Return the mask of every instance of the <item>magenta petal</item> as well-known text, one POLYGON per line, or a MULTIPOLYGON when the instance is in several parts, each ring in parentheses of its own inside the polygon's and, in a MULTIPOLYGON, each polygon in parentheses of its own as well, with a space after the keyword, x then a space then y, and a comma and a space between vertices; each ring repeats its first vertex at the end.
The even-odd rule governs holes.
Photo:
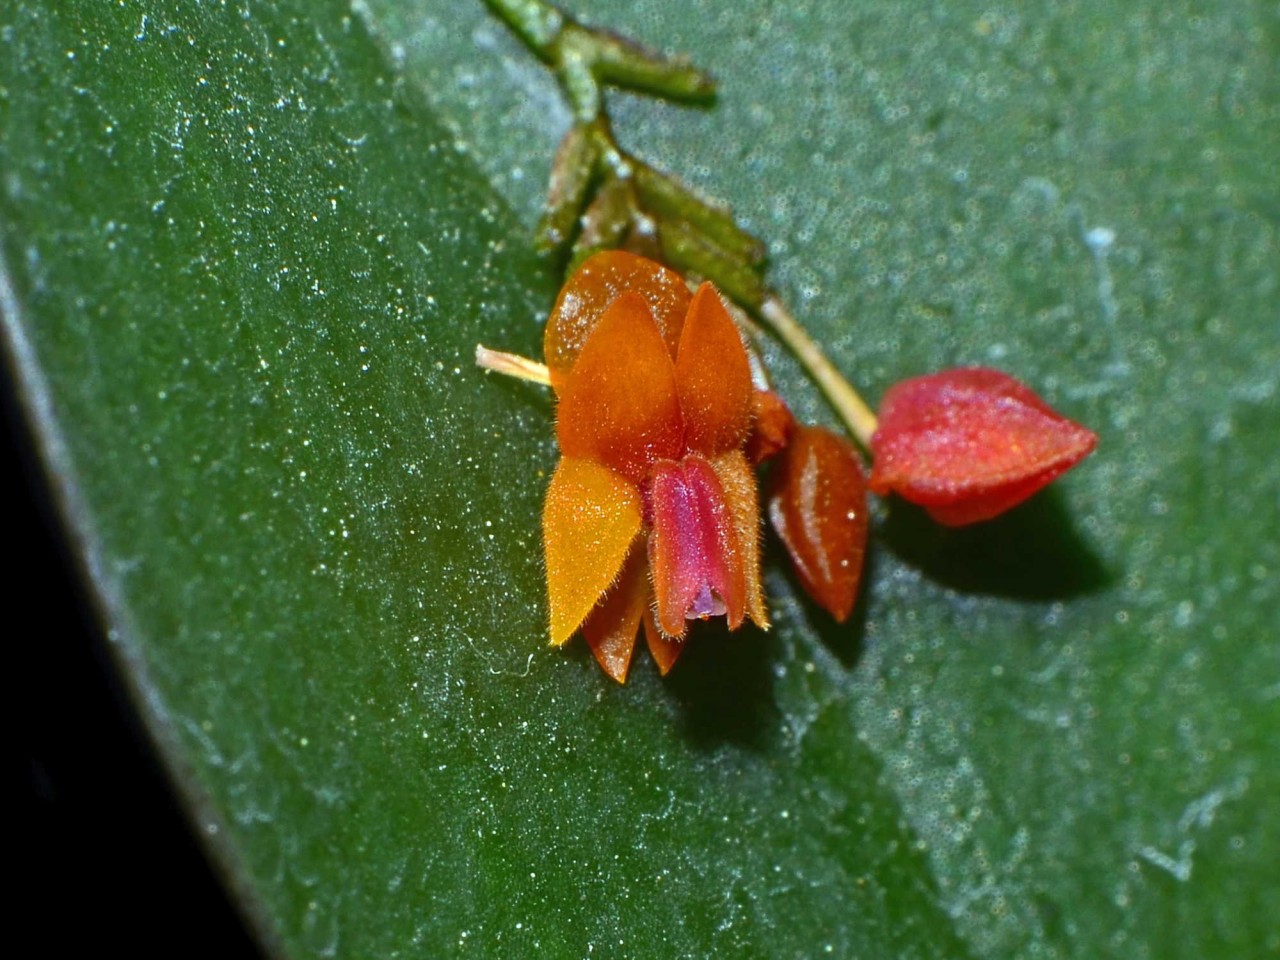
POLYGON ((659 626, 666 635, 683 636, 687 620, 726 615, 731 628, 738 627, 744 616, 746 592, 742 561, 737 550, 732 517, 719 479, 710 464, 699 455, 690 455, 679 461, 661 460, 653 466, 649 503, 653 517, 649 548, 659 626))

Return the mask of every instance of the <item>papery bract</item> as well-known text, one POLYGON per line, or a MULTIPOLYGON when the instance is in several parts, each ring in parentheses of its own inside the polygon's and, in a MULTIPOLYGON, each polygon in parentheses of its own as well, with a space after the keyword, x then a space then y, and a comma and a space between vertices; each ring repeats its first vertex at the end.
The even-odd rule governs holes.
POLYGON ((868 528, 867 485, 859 455, 848 441, 821 427, 800 426, 795 429, 790 443, 774 463, 767 500, 770 522, 789 551, 795 573, 808 594, 840 623, 846 620, 855 602, 862 569, 868 528))
POLYGON ((886 394, 880 408, 879 428, 872 439, 873 467, 869 483, 872 490, 882 495, 893 492, 923 507, 941 524, 957 526, 989 519, 1019 504, 1084 458, 1095 446, 1098 438, 1091 431, 1055 412, 1030 389, 1008 375, 992 369, 976 367, 950 370, 897 383, 886 394))

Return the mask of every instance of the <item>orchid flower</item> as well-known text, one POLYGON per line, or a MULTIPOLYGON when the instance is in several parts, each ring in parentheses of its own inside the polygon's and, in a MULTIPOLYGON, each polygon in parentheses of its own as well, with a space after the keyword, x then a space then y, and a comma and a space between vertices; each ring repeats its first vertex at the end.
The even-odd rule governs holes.
POLYGON ((666 674, 682 651, 689 621, 723 615, 732 630, 748 618, 764 629, 768 626, 759 577, 760 516, 755 479, 744 450, 751 435, 755 400, 749 360, 736 326, 713 286, 706 282, 691 295, 682 278, 658 264, 618 250, 591 257, 565 285, 548 321, 544 344, 549 379, 558 396, 556 432, 562 455, 549 484, 543 517, 552 645, 563 645, 580 628, 601 667, 614 679, 624 682, 640 627, 661 672, 666 674))

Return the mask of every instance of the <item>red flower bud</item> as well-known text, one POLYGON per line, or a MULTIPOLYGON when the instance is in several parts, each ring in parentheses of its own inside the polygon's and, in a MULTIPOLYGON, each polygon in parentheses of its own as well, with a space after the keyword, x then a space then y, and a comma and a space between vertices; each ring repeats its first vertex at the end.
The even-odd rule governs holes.
POLYGON ((925 507, 936 521, 953 527, 989 519, 1019 504, 1084 458, 1097 444, 1096 434, 1052 410, 1032 390, 1006 374, 987 368, 962 368, 903 381, 887 391, 880 409, 879 427, 872 439, 873 468, 869 487, 880 496, 894 491, 907 500, 925 507))
POLYGON ((861 575, 868 525, 866 482, 861 462, 851 443, 821 427, 797 426, 785 451, 777 459, 770 482, 768 510, 771 523, 788 550, 796 574, 807 593, 838 621, 844 622, 853 607, 861 575))
POLYGON ((774 457, 786 447, 797 425, 794 417, 787 405, 776 392, 756 389, 753 400, 754 422, 746 448, 747 457, 751 463, 758 464, 774 457))

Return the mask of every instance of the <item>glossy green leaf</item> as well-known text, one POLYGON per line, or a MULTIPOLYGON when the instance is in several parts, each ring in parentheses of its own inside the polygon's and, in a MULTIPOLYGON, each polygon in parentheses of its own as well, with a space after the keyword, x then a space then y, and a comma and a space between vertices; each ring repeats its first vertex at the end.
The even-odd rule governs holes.
MULTIPOLYGON (((551 156, 569 116, 542 67, 472 0, 113 5, 9 4, 0 21, 0 292, 9 356, 121 662, 205 834, 281 955, 424 956, 1253 957, 1280 951, 1280 588, 1280 494, 1276 477, 1280 184, 1279 26, 1269 5, 1074 3, 1035 13, 975 3, 902 4, 597 2, 590 16, 641 40, 692 56, 721 79, 721 105, 709 113, 616 96, 614 120, 624 143, 731 205, 772 246, 772 279, 840 366, 875 398, 894 380, 965 362, 1006 368, 1103 438, 1093 457, 1049 492, 992 525, 946 532, 896 502, 877 517, 858 622, 837 628, 803 600, 776 560, 766 572, 776 626, 769 635, 701 633, 667 681, 642 659, 625 688, 604 679, 583 647, 547 648, 537 520, 554 453, 548 396, 473 369, 475 342, 533 354, 557 282, 529 241, 551 156)), ((828 415, 789 359, 773 350, 779 385, 806 418, 828 415)))

